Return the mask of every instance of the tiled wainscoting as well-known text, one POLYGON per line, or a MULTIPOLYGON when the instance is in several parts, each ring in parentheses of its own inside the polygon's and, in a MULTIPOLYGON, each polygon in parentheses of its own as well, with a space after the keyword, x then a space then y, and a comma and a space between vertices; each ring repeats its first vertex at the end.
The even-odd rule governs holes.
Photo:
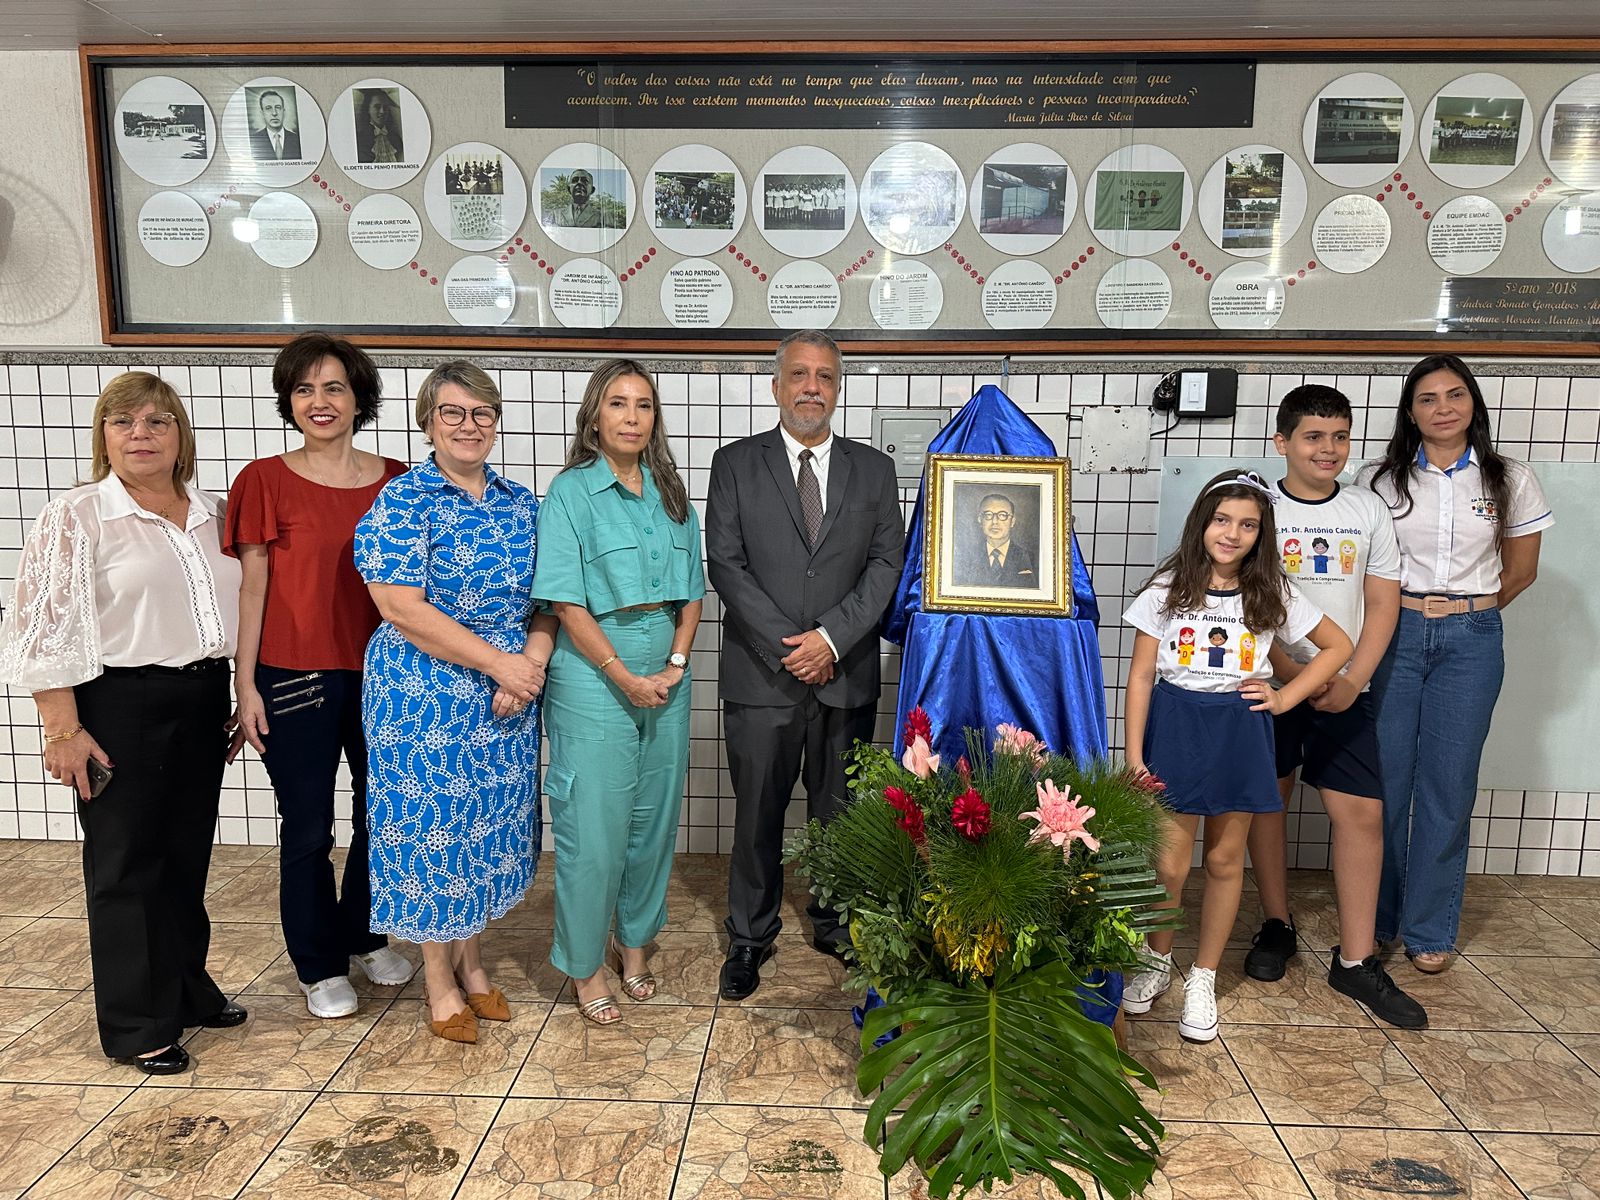
MULTIPOLYGON (((102 382, 131 365, 159 371, 188 399, 198 432, 201 486, 221 491, 252 458, 281 452, 299 441, 277 417, 270 384, 270 356, 256 353, 0 352, 0 586, 8 599, 19 546, 43 502, 81 478, 89 449, 89 415, 102 382)), ((1183 426, 1152 441, 1150 474, 1076 476, 1073 495, 1077 527, 1105 618, 1102 631, 1110 741, 1120 746, 1122 686, 1133 636, 1117 615, 1154 564, 1160 464, 1164 456, 1269 454, 1272 409, 1286 390, 1308 380, 1338 385, 1355 405, 1355 457, 1378 452, 1391 429, 1405 360, 1228 362, 1241 370, 1237 418, 1183 426)), ((1593 792, 1497 791, 1481 795, 1472 828, 1470 870, 1497 873, 1600 875, 1600 778, 1593 792)), ((1556 362, 1498 363, 1477 364, 1504 451, 1534 461, 1595 461, 1600 422, 1600 377, 1589 367, 1556 362)), ((696 504, 703 506, 711 457, 718 445, 774 423, 766 361, 653 360, 677 454, 696 504)), ((591 360, 473 355, 498 376, 507 410, 494 465, 542 494, 559 468, 591 360)), ((1167 363, 1049 361, 1013 365, 1005 391, 1055 438, 1068 430, 1069 452, 1077 458, 1076 416, 1094 405, 1146 406, 1167 363)), ((724 767, 716 692, 719 608, 711 597, 695 650, 691 765, 679 846, 691 852, 727 852, 731 839, 733 803, 724 767)), ((955 363, 850 361, 835 427, 847 436, 868 439, 874 407, 959 407, 984 383, 1002 383, 995 360, 955 363)), ((0 837, 76 838, 73 802, 41 773, 36 715, 27 696, 11 695, 0 735, 0 837)), ((410 398, 426 370, 444 355, 380 355, 388 404, 361 445, 412 462, 427 450, 412 426, 410 398)), ((274 798, 260 762, 248 754, 226 777, 219 837, 224 843, 273 844, 277 838, 274 798)), ((1314 794, 1300 797, 1290 822, 1291 866, 1326 867, 1328 821, 1314 794)), ((889 734, 896 702, 892 685, 882 699, 879 736, 889 734)), ((885 645, 885 678, 897 677, 897 654, 885 645)))

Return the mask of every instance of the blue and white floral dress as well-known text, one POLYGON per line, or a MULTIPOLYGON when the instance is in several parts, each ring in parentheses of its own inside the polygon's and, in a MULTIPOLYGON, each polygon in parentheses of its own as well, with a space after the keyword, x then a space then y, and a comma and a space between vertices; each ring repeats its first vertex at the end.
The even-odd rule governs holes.
MULTIPOLYGON (((367 645, 362 707, 369 755, 368 817, 373 930, 415 943, 454 941, 472 936, 519 903, 532 879, 539 842, 537 704, 507 718, 494 718, 490 706, 497 684, 478 671, 426 654, 385 621, 367 645)), ((487 484, 481 501, 449 480, 431 459, 388 483, 356 528, 355 564, 366 582, 422 587, 432 605, 500 650, 519 653, 525 643, 534 567, 536 500, 530 491, 485 467, 487 484)))

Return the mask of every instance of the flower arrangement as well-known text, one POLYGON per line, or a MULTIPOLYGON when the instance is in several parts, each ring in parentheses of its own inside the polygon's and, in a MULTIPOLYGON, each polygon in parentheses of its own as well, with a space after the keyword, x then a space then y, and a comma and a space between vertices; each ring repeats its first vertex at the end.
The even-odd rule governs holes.
POLYGON ((887 1176, 915 1160, 936 1199, 1031 1173, 1047 1175, 1064 1195, 1085 1198, 1080 1176, 1092 1178, 1105 1195, 1139 1195, 1152 1177, 1163 1128, 1141 1103, 1131 1081, 1155 1087, 1151 1073, 1117 1047, 1112 1031, 1084 1013, 1114 975, 1140 966, 1145 934, 1176 922, 1151 865, 1169 826, 1159 781, 1106 763, 1082 765, 1052 753, 1029 731, 1001 724, 992 739, 967 729, 967 752, 951 767, 932 751, 932 720, 919 708, 908 716, 902 757, 860 742, 852 753, 850 801, 826 827, 814 821, 789 844, 788 855, 809 878, 814 895, 849 919, 853 987, 874 990, 884 1003, 864 1014, 858 1085, 872 1100, 865 1131, 887 1176))

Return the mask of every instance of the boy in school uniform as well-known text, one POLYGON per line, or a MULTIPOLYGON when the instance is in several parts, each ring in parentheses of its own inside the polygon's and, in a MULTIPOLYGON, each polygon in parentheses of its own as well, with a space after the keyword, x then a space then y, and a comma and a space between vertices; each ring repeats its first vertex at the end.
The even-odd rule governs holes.
MULTIPOLYGON (((1294 790, 1297 770, 1321 795, 1332 826, 1332 861, 1340 925, 1340 945, 1334 948, 1328 979, 1330 987, 1363 1003, 1384 1021, 1409 1030, 1426 1027, 1426 1010, 1393 982, 1378 958, 1374 929, 1382 859, 1383 817, 1376 724, 1368 683, 1390 642, 1399 612, 1400 554, 1389 510, 1373 491, 1337 480, 1349 457, 1352 414, 1348 398, 1332 387, 1307 383, 1288 392, 1278 410, 1274 444, 1286 463, 1274 514, 1281 555, 1309 546, 1326 556, 1326 546, 1354 547, 1352 570, 1298 572, 1296 585, 1356 643, 1351 663, 1317 695, 1275 718, 1278 784, 1285 806, 1294 790)), ((1298 945, 1287 896, 1285 814, 1281 811, 1255 816, 1248 841, 1265 919, 1245 959, 1245 974, 1265 982, 1281 978, 1298 945)), ((1274 644, 1269 655, 1279 680, 1293 679, 1316 651, 1310 644, 1274 644)))

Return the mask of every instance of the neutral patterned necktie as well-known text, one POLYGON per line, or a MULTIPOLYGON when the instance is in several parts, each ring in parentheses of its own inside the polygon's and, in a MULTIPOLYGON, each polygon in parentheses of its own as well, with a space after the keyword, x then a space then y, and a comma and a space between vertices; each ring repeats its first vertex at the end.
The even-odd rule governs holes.
POLYGON ((811 464, 814 456, 810 448, 801 452, 799 456, 800 463, 797 484, 808 544, 815 545, 822 522, 823 512, 819 483, 811 464))
POLYGON ((991 569, 997 576, 1000 572, 1001 568, 1001 563, 1000 552, 996 549, 991 549, 991 569))

